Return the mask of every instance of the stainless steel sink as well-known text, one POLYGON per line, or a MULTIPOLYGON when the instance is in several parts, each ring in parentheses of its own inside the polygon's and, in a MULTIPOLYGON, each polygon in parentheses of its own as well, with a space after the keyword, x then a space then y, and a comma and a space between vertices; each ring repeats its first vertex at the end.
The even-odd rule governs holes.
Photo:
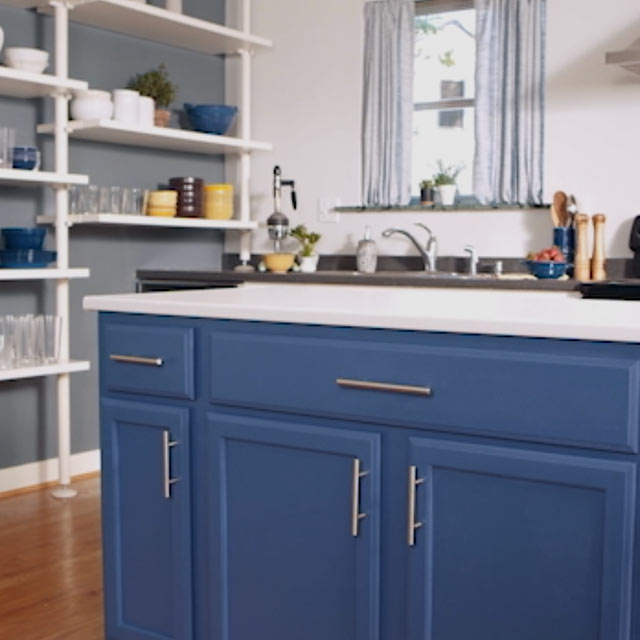
POLYGON ((444 279, 467 280, 483 280, 494 279, 497 277, 492 274, 482 273, 474 275, 456 272, 444 271, 378 271, 375 273, 384 276, 409 277, 419 279, 444 279))

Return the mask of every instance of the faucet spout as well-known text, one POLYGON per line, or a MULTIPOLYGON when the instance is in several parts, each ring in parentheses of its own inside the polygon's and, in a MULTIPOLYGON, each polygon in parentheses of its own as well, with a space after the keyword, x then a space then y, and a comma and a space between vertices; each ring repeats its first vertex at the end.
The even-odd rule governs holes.
POLYGON ((422 258, 425 271, 436 271, 437 247, 437 240, 429 228, 422 224, 418 223, 416 225, 425 229, 429 234, 429 239, 427 243, 426 248, 421 245, 414 235, 404 229, 393 227, 387 229, 382 232, 382 236, 386 238, 390 237, 395 234, 399 234, 404 236, 411 241, 418 251, 422 258))

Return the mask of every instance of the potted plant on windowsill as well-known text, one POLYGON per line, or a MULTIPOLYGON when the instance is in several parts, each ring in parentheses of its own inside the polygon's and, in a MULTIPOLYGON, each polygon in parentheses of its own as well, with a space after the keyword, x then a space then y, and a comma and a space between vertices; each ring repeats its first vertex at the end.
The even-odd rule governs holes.
POLYGON ((462 165, 458 166, 453 165, 449 166, 446 165, 439 159, 437 171, 433 179, 439 199, 440 204, 444 206, 450 206, 454 204, 457 189, 456 180, 463 167, 462 165))
POLYGON ((301 272, 316 272, 319 256, 315 251, 315 246, 322 236, 317 233, 308 231, 305 225, 298 225, 290 231, 290 235, 297 240, 301 245, 298 256, 298 261, 301 272))
POLYGON ((168 108, 175 98, 177 91, 177 86, 170 81, 168 75, 168 70, 164 64, 160 64, 158 68, 132 77, 125 88, 137 91, 141 94, 139 95, 153 98, 155 102, 155 115, 154 122, 155 126, 167 127, 169 123, 171 113, 168 108))
POLYGON ((428 206, 433 205, 434 201, 435 193, 435 185, 433 179, 425 179, 420 182, 420 204, 424 206, 428 206))

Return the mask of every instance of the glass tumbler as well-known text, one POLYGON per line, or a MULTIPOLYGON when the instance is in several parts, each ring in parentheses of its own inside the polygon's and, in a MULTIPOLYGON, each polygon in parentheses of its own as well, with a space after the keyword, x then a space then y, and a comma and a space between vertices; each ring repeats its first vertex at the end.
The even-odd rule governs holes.
POLYGON ((7 317, 0 317, 0 370, 12 368, 14 367, 14 335, 7 317))
POLYGON ((15 144, 15 131, 13 128, 5 127, 0 127, 0 168, 13 168, 13 148, 15 144))
POLYGON ((62 317, 54 315, 44 315, 43 319, 43 361, 46 363, 54 363, 59 361, 62 323, 62 317))
POLYGON ((133 214, 134 210, 133 195, 131 188, 122 187, 120 195, 120 213, 125 214, 133 214))
POLYGON ((110 187, 106 186, 99 186, 98 189, 98 213, 112 213, 111 200, 111 191, 110 187))
POLYGON ((116 186, 110 187, 111 200, 110 204, 111 208, 110 212, 115 214, 122 213, 121 208, 121 188, 116 186))

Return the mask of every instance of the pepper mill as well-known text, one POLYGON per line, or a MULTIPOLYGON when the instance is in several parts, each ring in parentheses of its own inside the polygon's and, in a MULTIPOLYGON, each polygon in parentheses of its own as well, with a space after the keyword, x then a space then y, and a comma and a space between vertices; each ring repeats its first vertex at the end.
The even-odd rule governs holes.
POLYGON ((604 244, 604 226, 606 218, 605 214, 597 214, 593 216, 594 236, 594 242, 592 259, 591 264, 591 277, 593 281, 602 281, 607 279, 604 244))
POLYGON ((576 230, 576 243, 574 259, 574 279, 581 281, 589 281, 590 277, 590 262, 587 251, 589 216, 586 214, 576 214, 575 218, 576 230))

